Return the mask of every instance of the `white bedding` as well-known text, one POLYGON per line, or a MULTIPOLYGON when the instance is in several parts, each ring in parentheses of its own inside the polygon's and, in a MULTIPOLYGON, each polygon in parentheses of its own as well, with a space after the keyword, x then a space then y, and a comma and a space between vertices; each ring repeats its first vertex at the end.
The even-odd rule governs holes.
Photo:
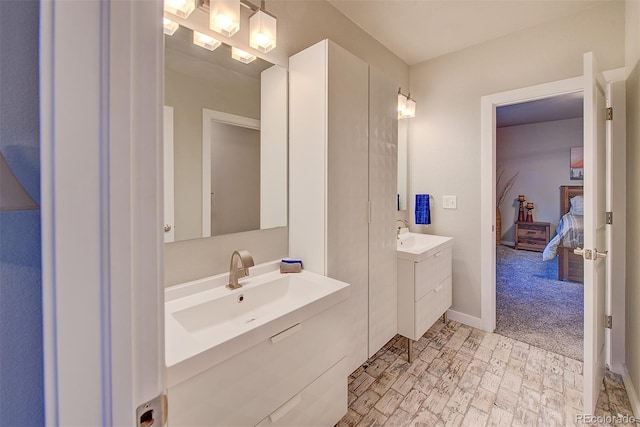
POLYGON ((582 215, 574 215, 567 213, 561 218, 556 230, 556 234, 543 251, 543 260, 546 261, 553 259, 557 255, 558 247, 561 246, 574 248, 579 247, 583 247, 584 224, 582 215))

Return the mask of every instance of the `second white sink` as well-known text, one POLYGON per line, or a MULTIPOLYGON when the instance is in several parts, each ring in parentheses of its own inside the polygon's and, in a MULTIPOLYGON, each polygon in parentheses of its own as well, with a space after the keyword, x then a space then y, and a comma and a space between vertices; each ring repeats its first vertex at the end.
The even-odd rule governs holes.
POLYGON ((450 237, 408 232, 399 235, 399 239, 397 241, 397 255, 399 259, 405 259, 416 262, 426 259, 434 251, 438 248, 441 250, 452 245, 454 240, 450 237))

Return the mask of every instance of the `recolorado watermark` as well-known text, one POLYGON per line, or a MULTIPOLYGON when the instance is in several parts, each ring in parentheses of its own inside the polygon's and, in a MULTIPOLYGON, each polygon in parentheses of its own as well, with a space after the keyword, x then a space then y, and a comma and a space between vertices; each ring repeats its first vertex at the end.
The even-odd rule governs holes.
POLYGON ((629 424, 640 423, 640 418, 636 418, 631 415, 624 415, 620 414, 614 415, 603 415, 599 416, 587 414, 577 414, 575 417, 576 424, 591 425, 599 425, 606 424, 610 425, 625 424, 629 424))

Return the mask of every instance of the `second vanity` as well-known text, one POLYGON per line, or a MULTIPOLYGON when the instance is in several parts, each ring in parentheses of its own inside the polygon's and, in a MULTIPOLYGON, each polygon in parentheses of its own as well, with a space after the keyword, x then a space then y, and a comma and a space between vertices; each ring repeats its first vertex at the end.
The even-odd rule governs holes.
POLYGON ((449 237, 405 232, 398 235, 397 247, 398 267, 398 333, 409 339, 409 362, 412 358, 412 340, 417 340, 452 306, 452 253, 453 239, 449 237))
POLYGON ((348 284, 306 271, 293 274, 279 274, 276 262, 253 267, 250 276, 241 280, 242 287, 232 290, 225 288, 226 274, 186 283, 167 289, 165 296, 167 386, 171 405, 169 424, 174 426, 191 425, 258 426, 279 425, 334 425, 347 411, 347 338, 345 326, 350 288, 348 284))

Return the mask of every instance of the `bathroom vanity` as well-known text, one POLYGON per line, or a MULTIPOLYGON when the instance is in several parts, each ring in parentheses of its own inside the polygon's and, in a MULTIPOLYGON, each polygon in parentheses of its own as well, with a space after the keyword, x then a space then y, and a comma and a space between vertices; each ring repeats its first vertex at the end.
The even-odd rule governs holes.
MULTIPOLYGON (((449 237, 430 235, 407 232, 399 235, 397 244, 398 270, 398 333, 410 340, 417 340, 449 309, 452 303, 452 253, 453 239, 449 237)), ((411 341, 409 341, 409 358, 411 360, 411 341)))
POLYGON ((348 284, 306 271, 294 274, 281 274, 277 271, 269 271, 259 274, 260 269, 274 268, 276 264, 254 267, 259 271, 240 281, 242 287, 232 290, 226 288, 223 283, 229 275, 222 275, 195 281, 167 289, 165 302, 167 383, 170 402, 169 426, 193 425, 255 426, 284 425, 334 425, 347 412, 347 335, 344 327, 347 317, 347 299, 351 290, 348 284))

